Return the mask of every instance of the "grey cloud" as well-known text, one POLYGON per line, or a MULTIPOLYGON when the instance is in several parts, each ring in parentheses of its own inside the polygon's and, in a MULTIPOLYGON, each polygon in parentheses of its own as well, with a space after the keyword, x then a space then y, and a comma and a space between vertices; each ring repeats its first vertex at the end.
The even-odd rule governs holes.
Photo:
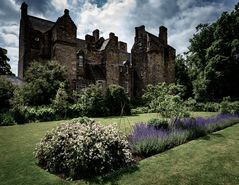
POLYGON ((28 4, 29 6, 29 10, 38 14, 43 14, 51 10, 54 10, 54 8, 51 3, 51 1, 47 0, 15 0, 16 3, 20 5, 24 2, 28 4))
POLYGON ((6 0, 2 0, 4 1, 1 1, 0 13, 0 17, 1 25, 5 22, 17 22, 17 20, 19 17, 19 12, 14 8, 14 4, 11 3, 13 2, 6 0))

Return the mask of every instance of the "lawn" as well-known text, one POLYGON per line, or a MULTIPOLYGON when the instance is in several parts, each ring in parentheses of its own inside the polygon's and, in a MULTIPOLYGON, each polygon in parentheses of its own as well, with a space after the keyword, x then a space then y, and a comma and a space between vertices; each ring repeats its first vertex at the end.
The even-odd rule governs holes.
MULTIPOLYGON (((239 124, 202 138, 195 140, 152 157, 144 160, 140 162, 137 168, 119 172, 112 174, 103 178, 96 178, 90 181, 83 181, 69 182, 62 180, 58 177, 47 172, 36 166, 35 161, 32 154, 36 144, 46 132, 63 121, 47 122, 22 125, 18 125, 10 127, 0 127, 0 181, 2 185, 34 184, 38 185, 43 184, 105 184, 164 184, 238 184, 239 180, 239 162, 238 158, 239 148, 239 124)), ((120 129, 129 133, 132 123, 146 121, 151 118, 157 116, 156 114, 143 114, 141 115, 119 118, 115 117, 109 118, 98 118, 96 119, 106 124, 116 122, 120 129)), ((196 116, 209 116, 212 114, 204 113, 195 113, 196 116)))

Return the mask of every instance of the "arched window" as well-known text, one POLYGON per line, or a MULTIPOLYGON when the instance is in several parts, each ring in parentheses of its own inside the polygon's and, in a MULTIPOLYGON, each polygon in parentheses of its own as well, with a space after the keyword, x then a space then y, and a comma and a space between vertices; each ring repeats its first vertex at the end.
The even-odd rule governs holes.
POLYGON ((77 53, 78 62, 77 62, 79 67, 82 67, 84 64, 84 52, 80 51, 77 53))

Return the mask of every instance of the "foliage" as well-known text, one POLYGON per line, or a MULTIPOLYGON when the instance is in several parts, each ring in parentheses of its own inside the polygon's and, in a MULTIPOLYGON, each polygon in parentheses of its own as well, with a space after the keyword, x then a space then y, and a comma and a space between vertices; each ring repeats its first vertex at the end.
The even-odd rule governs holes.
POLYGON ((132 109, 131 108, 131 113, 134 114, 140 114, 147 113, 151 112, 149 108, 150 107, 142 106, 144 107, 139 107, 132 109))
POLYGON ((48 106, 29 107, 27 106, 21 106, 14 109, 12 110, 14 117, 14 118, 18 124, 21 124, 33 122, 47 121, 58 120, 63 117, 60 116, 62 115, 58 115, 55 109, 52 108, 48 106))
POLYGON ((176 56, 175 67, 175 74, 176 84, 183 85, 185 87, 185 91, 183 97, 181 98, 186 99, 192 96, 192 84, 189 73, 189 67, 187 63, 187 61, 182 55, 178 55, 176 56))
POLYGON ((10 106, 10 98, 13 96, 14 86, 11 84, 12 83, 5 78, 6 77, 0 76, 0 103, 1 101, 0 106, 0 110, 4 108, 7 108, 7 110, 10 106))
POLYGON ((128 97, 127 96, 127 95, 122 87, 117 85, 109 85, 107 89, 106 96, 106 103, 108 108, 110 112, 110 115, 130 115, 131 113, 130 106, 130 102, 128 97))
POLYGON ((189 111, 195 111, 193 112, 197 111, 212 112, 218 112, 220 109, 220 105, 221 107, 220 103, 212 102, 198 102, 194 99, 190 98, 188 100, 184 102, 185 105, 189 111))
POLYGON ((187 63, 189 66, 189 72, 193 85, 193 92, 197 100, 203 100, 207 99, 211 101, 221 99, 226 96, 230 96, 233 98, 239 98, 239 91, 238 87, 239 75, 239 59, 238 55, 239 51, 239 40, 238 42, 239 35, 238 31, 239 25, 239 9, 237 8, 239 4, 237 4, 234 10, 230 13, 224 12, 221 16, 217 21, 210 25, 199 25, 196 32, 191 40, 187 57, 187 63))
POLYGON ((96 123, 92 120, 86 120, 79 122, 74 120, 73 123, 69 122, 61 125, 46 134, 36 148, 35 156, 38 160, 38 164, 52 173, 62 174, 66 177, 69 177, 74 179, 98 175, 130 165, 133 161, 131 153, 128 147, 128 143, 123 135, 119 134, 117 130, 112 126, 104 126, 96 123))
POLYGON ((16 123, 14 119, 14 118, 10 112, 6 113, 0 113, 0 126, 9 126, 17 124, 16 123))
POLYGON ((11 67, 9 63, 7 63, 11 60, 7 57, 7 50, 3 48, 0 47, 0 75, 12 75, 13 73, 11 71, 11 67))
POLYGON ((169 148, 185 143, 188 137, 188 131, 172 130, 173 131, 162 129, 157 129, 154 127, 150 125, 139 123, 141 124, 137 124, 133 127, 133 131, 129 138, 132 150, 133 153, 144 157, 148 157, 159 153, 164 151, 169 148))
POLYGON ((25 75, 25 79, 27 83, 23 88, 24 105, 31 106, 49 105, 54 98, 59 88, 61 83, 66 81, 66 75, 65 68, 61 65, 54 61, 44 61, 38 62, 34 61, 27 70, 25 75))
POLYGON ((99 85, 90 85, 90 86, 81 90, 80 92, 76 93, 75 92, 76 105, 72 106, 72 108, 76 109, 74 110, 77 114, 77 112, 83 115, 86 115, 92 117, 101 116, 105 116, 109 114, 109 111, 107 107, 106 108, 105 97, 105 93, 103 87, 99 85))
POLYGON ((230 98, 229 97, 225 97, 221 103, 220 113, 223 114, 239 114, 239 101, 230 102, 230 98))
POLYGON ((239 116, 237 115, 227 115, 221 114, 217 116, 212 118, 204 118, 200 117, 196 118, 186 118, 179 120, 177 120, 174 124, 175 128, 180 129, 188 130, 190 132, 189 137, 189 139, 195 139, 195 138, 203 136, 207 134, 224 128, 232 125, 239 122, 239 116))
POLYGON ((152 126, 156 128, 157 129, 168 129, 169 127, 169 123, 167 119, 151 118, 153 119, 150 119, 147 123, 147 124, 152 126))
POLYGON ((66 116, 69 104, 68 100, 68 96, 65 90, 65 84, 62 82, 60 85, 60 86, 56 94, 55 99, 54 98, 52 105, 53 103, 53 108, 55 109, 57 113, 61 115, 62 118, 65 118, 66 116))
POLYGON ((186 141, 194 139, 199 137, 204 136, 209 133, 219 130, 232 125, 238 123, 239 119, 239 115, 219 115, 212 118, 185 118, 176 120, 170 129, 158 129, 151 125, 147 124, 137 124, 133 127, 133 131, 129 138, 129 139, 133 153, 141 156, 146 157, 162 152, 169 148, 179 145, 186 142, 186 141))
POLYGON ((183 117, 188 117, 189 115, 184 106, 183 101, 181 97, 183 93, 183 86, 179 85, 170 84, 168 85, 164 83, 162 83, 155 86, 151 85, 148 85, 143 96, 143 97, 146 102, 146 103, 152 111, 160 113, 163 117, 172 118, 177 119, 183 117))

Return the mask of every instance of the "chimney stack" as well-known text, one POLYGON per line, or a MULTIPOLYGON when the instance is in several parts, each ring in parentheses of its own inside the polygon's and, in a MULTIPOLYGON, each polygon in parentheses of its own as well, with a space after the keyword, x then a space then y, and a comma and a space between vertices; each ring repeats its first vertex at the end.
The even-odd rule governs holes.
POLYGON ((67 9, 64 10, 64 15, 69 15, 69 10, 67 9))
POLYGON ((97 29, 93 31, 93 37, 95 38, 95 42, 99 40, 99 30, 97 29))
POLYGON ((163 26, 160 26, 159 29, 159 37, 165 45, 169 44, 167 42, 167 28, 163 26))
POLYGON ((27 16, 28 12, 27 9, 28 11, 28 6, 24 1, 21 6, 21 15, 22 17, 27 16))

